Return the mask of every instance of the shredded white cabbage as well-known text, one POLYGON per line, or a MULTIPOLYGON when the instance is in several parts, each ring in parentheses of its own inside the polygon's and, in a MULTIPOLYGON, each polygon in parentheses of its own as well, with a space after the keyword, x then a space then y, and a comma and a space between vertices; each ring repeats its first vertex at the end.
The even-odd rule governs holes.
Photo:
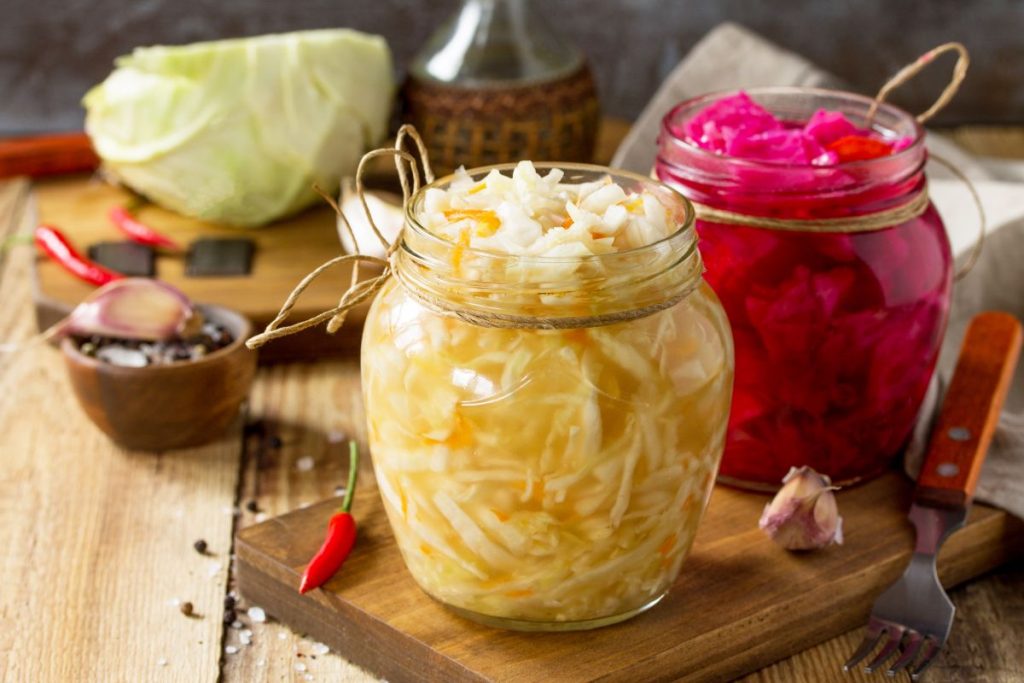
MULTIPOLYGON (((365 325, 362 368, 372 454, 384 503, 406 563, 422 589, 444 602, 485 616, 542 622, 583 621, 630 613, 663 594, 674 580, 692 542, 722 450, 732 379, 727 323, 711 291, 702 285, 676 307, 634 321, 578 330, 555 331, 480 327, 437 315, 420 306, 392 281, 377 297, 365 325)), ((607 214, 621 194, 594 182, 580 192, 580 210, 607 214)), ((504 193, 529 192, 538 185, 558 186, 558 173, 542 177, 524 167, 522 177, 494 179, 504 193)), ((553 202, 539 213, 565 211, 564 202, 553 202)), ((448 199, 434 194, 429 200, 443 207, 448 199)), ((457 179, 454 185, 468 191, 474 185, 457 179)))

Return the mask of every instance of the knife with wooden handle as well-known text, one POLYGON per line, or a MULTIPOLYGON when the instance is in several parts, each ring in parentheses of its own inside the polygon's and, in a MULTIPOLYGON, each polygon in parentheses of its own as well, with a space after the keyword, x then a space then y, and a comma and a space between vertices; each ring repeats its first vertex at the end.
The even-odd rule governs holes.
POLYGON ((36 177, 94 171, 100 165, 100 160, 96 154, 87 135, 83 132, 47 134, 27 137, 0 139, 0 179, 23 175, 32 177, 36 177))
POLYGON ((1000 312, 984 312, 973 318, 966 334, 956 368, 940 412, 933 429, 914 495, 914 503, 933 507, 962 508, 968 506, 973 496, 982 465, 998 423, 1000 412, 1011 384, 1022 341, 1021 324, 1013 315, 1000 312))

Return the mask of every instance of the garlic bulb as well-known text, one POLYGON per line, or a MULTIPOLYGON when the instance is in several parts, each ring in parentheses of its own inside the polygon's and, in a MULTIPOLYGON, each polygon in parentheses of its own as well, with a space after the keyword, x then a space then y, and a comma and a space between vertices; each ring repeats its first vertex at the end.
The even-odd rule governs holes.
MULTIPOLYGON (((342 245, 346 253, 352 254, 357 253, 384 258, 386 250, 374 233, 351 180, 347 179, 342 184, 339 205, 350 225, 355 237, 355 244, 341 217, 337 217, 337 227, 342 245)), ((389 193, 365 190, 364 193, 367 205, 379 230, 389 242, 393 242, 402 228, 404 221, 404 211, 401 204, 401 198, 389 193)))
POLYGON ((809 550, 821 548, 833 543, 843 544, 842 521, 839 515, 833 487, 829 478, 806 466, 799 468, 792 468, 783 480, 783 486, 770 503, 766 505, 758 525, 777 543, 788 550, 809 550))
POLYGON ((167 283, 147 278, 126 278, 113 281, 96 290, 74 308, 69 316, 47 331, 47 337, 71 335, 93 335, 147 341, 157 341, 173 337, 200 323, 200 317, 184 293, 167 283))

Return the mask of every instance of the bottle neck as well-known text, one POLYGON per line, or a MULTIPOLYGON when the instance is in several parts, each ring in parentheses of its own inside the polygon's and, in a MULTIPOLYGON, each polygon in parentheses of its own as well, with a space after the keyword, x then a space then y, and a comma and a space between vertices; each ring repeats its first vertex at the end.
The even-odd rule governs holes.
POLYGON ((452 85, 480 87, 541 82, 564 77, 578 69, 584 62, 582 53, 568 42, 559 38, 533 9, 528 0, 464 0, 461 9, 435 32, 414 59, 409 69, 413 77, 422 80, 452 85))

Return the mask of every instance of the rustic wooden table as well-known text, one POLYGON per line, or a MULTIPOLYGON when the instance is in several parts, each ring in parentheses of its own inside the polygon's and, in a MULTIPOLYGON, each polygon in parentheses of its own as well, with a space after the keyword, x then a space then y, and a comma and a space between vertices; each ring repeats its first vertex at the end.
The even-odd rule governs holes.
MULTIPOLYGON (((232 538, 237 529, 331 495, 343 481, 343 457, 335 442, 341 434, 366 443, 357 364, 355 358, 261 368, 248 405, 247 420, 264 420, 282 439, 281 447, 258 457, 246 443, 241 421, 224 439, 205 447, 156 455, 121 451, 87 421, 73 400, 58 351, 34 342, 29 270, 33 249, 19 246, 0 253, 0 548, 0 677, 5 681, 44 683, 52 681, 368 681, 374 678, 279 624, 259 622, 240 609, 241 629, 224 624, 225 597, 233 591, 232 538), (191 601, 196 615, 185 617, 178 604, 191 601), (192 548, 202 538, 210 548, 204 556, 192 548)), ((958 610, 952 640, 930 673, 930 681, 1024 681, 1024 563, 1019 563, 953 591, 958 610)), ((746 677, 747 682, 870 681, 859 674, 842 677, 837 668, 861 637, 853 631, 746 677)), ((32 230, 25 210, 30 185, 21 179, 0 183, 0 240, 32 230)), ((1024 156, 1024 131, 974 128, 954 132, 959 139, 977 152, 1024 156)), ((603 149, 608 150, 622 137, 622 125, 606 127, 603 149)))

